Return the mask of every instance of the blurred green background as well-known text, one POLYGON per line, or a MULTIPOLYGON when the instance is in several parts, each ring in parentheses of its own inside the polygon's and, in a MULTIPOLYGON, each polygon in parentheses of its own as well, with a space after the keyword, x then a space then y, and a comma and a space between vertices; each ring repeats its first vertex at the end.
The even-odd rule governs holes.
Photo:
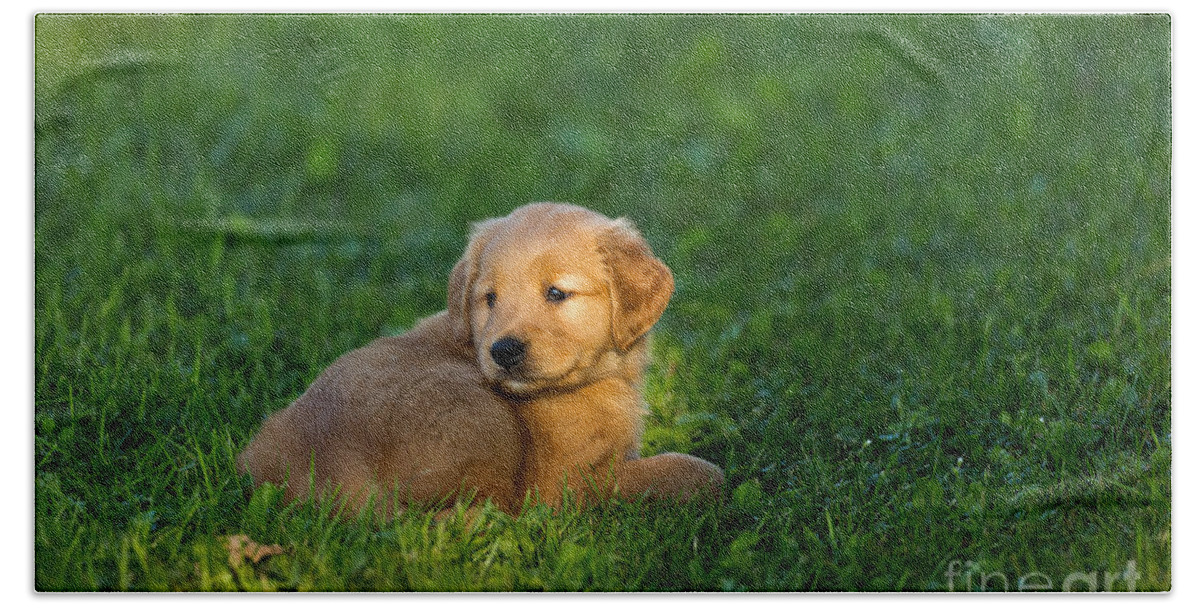
POLYGON ((1119 571, 1136 559, 1143 589, 1170 588, 1170 17, 1163 15, 454 16, 42 15, 36 17, 35 338, 36 583, 39 589, 194 589, 245 588, 940 589, 950 560, 970 560, 1013 579, 1025 572, 1119 571), (676 276, 677 292, 656 332, 644 453, 685 450, 724 466, 731 485, 721 506, 677 513, 602 510, 579 519, 542 512, 492 523, 483 537, 431 541, 422 522, 320 524, 235 474, 232 459, 268 414, 288 404, 336 356, 444 308, 446 275, 463 248, 470 223, 539 199, 571 202, 635 221, 676 276), (250 532, 289 551, 259 565, 224 564, 221 535, 250 532), (507 556, 506 568, 472 569, 490 555, 507 556))

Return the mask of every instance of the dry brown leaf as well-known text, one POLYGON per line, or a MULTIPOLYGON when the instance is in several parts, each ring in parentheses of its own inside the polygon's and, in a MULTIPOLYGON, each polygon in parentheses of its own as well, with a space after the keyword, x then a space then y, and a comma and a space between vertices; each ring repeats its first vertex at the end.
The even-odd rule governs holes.
POLYGON ((245 534, 226 536, 225 545, 229 552, 229 565, 234 568, 241 566, 247 559, 256 564, 267 557, 283 553, 283 548, 278 544, 262 545, 252 540, 245 534))

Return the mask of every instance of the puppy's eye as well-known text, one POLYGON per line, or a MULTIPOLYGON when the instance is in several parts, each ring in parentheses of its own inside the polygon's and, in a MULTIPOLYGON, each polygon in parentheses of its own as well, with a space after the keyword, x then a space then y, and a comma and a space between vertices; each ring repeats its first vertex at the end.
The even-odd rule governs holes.
POLYGON ((550 302, 560 302, 566 299, 569 295, 569 294, 553 286, 546 291, 546 299, 550 302))
POLYGON ((497 295, 493 292, 488 292, 485 296, 485 300, 488 308, 492 308, 495 306, 497 295))

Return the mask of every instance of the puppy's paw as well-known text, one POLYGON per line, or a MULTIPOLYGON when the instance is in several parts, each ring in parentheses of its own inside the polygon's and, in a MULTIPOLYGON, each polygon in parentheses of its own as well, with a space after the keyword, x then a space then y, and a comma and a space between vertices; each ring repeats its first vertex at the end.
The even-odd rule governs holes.
POLYGON ((700 498, 715 499, 720 497, 724 483, 724 475, 721 469, 708 461, 687 454, 667 453, 648 458, 628 461, 622 487, 622 495, 644 494, 654 498, 666 498, 684 501, 700 498))

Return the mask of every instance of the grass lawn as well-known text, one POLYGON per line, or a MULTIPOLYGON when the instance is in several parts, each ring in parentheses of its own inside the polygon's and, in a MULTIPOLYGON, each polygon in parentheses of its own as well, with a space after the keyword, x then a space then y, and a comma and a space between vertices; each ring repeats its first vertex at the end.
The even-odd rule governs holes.
POLYGON ((936 590, 1105 587, 1165 590, 1171 587, 1170 19, 1165 16, 861 16, 433 17, 41 16, 36 19, 35 338, 35 585, 38 590, 508 590, 936 590), (724 467, 729 482, 721 503, 669 509, 619 503, 559 514, 535 506, 514 519, 490 509, 472 523, 408 511, 388 522, 325 517, 331 504, 284 504, 277 489, 257 488, 235 472, 234 458, 268 414, 285 406, 335 357, 444 308, 446 279, 473 222, 536 200, 568 201, 634 220, 676 275, 677 292, 655 332, 644 454, 687 451, 724 467), (259 560, 231 557, 228 538, 239 534, 276 552, 259 560))

